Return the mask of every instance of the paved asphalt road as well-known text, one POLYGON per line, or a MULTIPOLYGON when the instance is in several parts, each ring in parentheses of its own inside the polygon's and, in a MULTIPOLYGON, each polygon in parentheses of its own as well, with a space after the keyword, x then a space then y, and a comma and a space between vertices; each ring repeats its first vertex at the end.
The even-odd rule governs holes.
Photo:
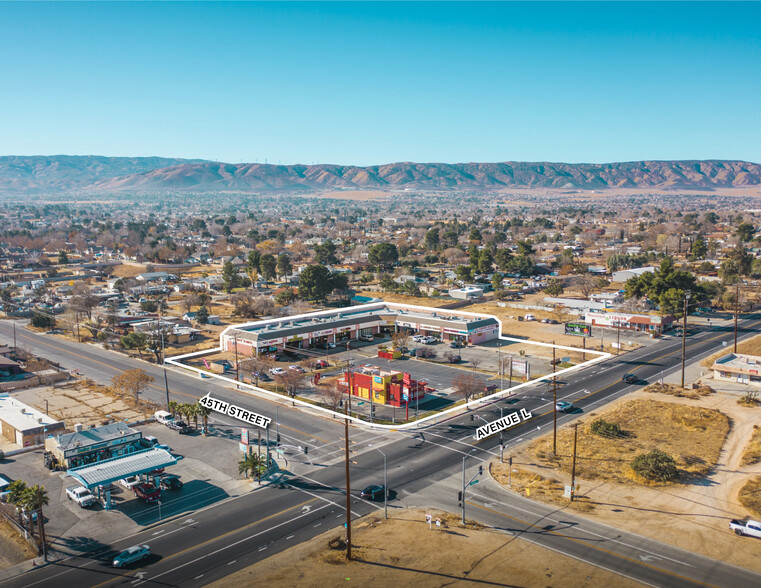
MULTIPOLYGON (((339 439, 343 429, 337 422, 308 415, 285 406, 279 413, 280 426, 298 443, 312 443, 308 458, 295 462, 284 486, 263 488, 149 529, 94 552, 40 568, 2 583, 9 586, 86 586, 122 584, 145 585, 200 586, 342 523, 344 515, 344 478, 339 439), (143 565, 122 571, 109 568, 106 555, 138 542, 149 542, 155 555, 143 565)), ((761 586, 761 575, 584 519, 574 514, 508 494, 486 479, 467 493, 467 517, 655 586, 761 586)), ((464 415, 416 433, 380 433, 352 428, 351 439, 358 439, 352 472, 352 489, 383 481, 383 460, 379 448, 387 455, 389 488, 396 494, 389 507, 428 506, 455 511, 464 457, 469 480, 478 465, 499 454, 497 435, 476 443, 473 434, 483 421, 464 415)), ((659 344, 617 357, 566 377, 557 398, 571 401, 582 411, 589 411, 636 388, 619 381, 623 372, 632 371, 646 382, 680 368, 681 340, 667 338, 659 344)), ((136 362, 101 350, 23 331, 23 344, 69 367, 81 367, 86 375, 109 379, 117 370, 135 366, 136 362)), ((551 392, 544 382, 520 391, 516 398, 495 402, 473 412, 488 421, 499 418, 499 408, 527 408, 535 417, 505 433, 506 447, 544 432, 552 425, 551 392)), ((173 393, 197 398, 212 386, 219 395, 256 410, 272 413, 272 403, 172 372, 170 382, 173 393)), ((720 348, 723 340, 731 340, 731 331, 705 331, 689 337, 688 362, 696 361, 720 348)), ((741 336, 757 332, 761 323, 757 315, 741 321, 741 336)), ((361 516, 380 506, 356 499, 353 510, 361 516)), ((8 340, 8 324, 0 321, 0 340, 8 340)), ((139 364, 156 376, 162 374, 156 366, 139 364)), ((559 416, 560 424, 574 419, 575 414, 559 416)), ((736 540, 729 532, 724 540, 736 540)), ((161 388, 152 391, 160 398, 161 388)))

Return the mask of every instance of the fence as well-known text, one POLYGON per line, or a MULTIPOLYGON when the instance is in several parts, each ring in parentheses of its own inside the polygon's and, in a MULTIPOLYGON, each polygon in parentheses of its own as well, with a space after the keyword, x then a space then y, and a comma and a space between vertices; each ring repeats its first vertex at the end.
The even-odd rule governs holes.
POLYGON ((42 554, 42 548, 41 544, 36 537, 31 536, 27 527, 21 524, 19 520, 14 506, 6 504, 2 504, 0 507, 0 514, 14 529, 20 533, 33 548, 37 551, 38 555, 42 554))
POLYGON ((23 389, 43 385, 48 385, 67 380, 71 377, 70 372, 55 372, 57 373, 52 373, 37 375, 23 380, 4 382, 0 382, 0 392, 6 392, 14 390, 23 389))

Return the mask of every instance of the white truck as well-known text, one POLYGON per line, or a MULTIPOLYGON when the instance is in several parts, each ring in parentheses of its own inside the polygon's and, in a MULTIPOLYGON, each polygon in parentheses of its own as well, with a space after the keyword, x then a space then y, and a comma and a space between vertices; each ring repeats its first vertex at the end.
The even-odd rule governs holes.
POLYGON ((72 500, 78 503, 80 507, 84 508, 93 504, 96 502, 96 498, 88 489, 83 486, 71 487, 66 489, 66 493, 69 500, 72 500))
POLYGON ((741 520, 736 519, 729 522, 730 529, 734 531, 738 536, 746 535, 754 537, 761 538, 761 522, 745 518, 741 520))
POLYGON ((167 425, 174 420, 171 414, 167 411, 160 410, 154 413, 154 417, 156 421, 162 424, 167 425))

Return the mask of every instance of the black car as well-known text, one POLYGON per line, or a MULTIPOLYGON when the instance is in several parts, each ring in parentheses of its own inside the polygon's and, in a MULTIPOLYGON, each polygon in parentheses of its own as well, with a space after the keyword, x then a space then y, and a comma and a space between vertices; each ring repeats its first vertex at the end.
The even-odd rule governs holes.
POLYGON ((635 383, 639 380, 637 376, 631 373, 627 373, 622 376, 621 380, 626 383, 631 384, 635 383))
POLYGON ((185 422, 181 421, 170 421, 167 425, 170 429, 174 430, 181 434, 187 434, 191 432, 190 428, 185 422))
POLYGON ((374 501, 377 500, 382 500, 384 496, 384 485, 370 485, 363 489, 360 494, 360 497, 365 499, 374 501))
POLYGON ((183 482, 179 478, 179 477, 173 474, 166 474, 161 477, 160 481, 160 485, 161 489, 168 490, 180 490, 183 486, 183 482))
POLYGON ((449 345, 450 348, 455 348, 453 349, 461 348, 465 346, 462 342, 458 341, 452 341, 449 345))

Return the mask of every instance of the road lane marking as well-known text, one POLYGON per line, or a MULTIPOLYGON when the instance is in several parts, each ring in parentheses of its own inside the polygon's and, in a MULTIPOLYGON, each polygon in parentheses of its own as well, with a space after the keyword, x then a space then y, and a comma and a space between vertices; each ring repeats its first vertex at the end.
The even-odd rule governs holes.
MULTIPOLYGON (((535 528, 545 533, 553 535, 585 546, 591 549, 602 552, 638 565, 647 567, 661 573, 681 579, 691 583, 697 584, 711 588, 719 588, 717 586, 684 576, 680 574, 666 570, 636 559, 593 545, 585 541, 564 535, 551 530, 545 529, 534 524, 520 519, 480 505, 466 501, 466 503, 480 509, 488 511, 499 516, 513 520, 526 525, 530 528, 535 528)), ((582 560, 599 567, 605 567, 587 560, 582 560)), ((540 545, 542 544, 525 537, 529 541, 535 542, 540 545)), ((569 555, 578 559, 582 559, 567 553, 569 555)), ((520 532, 520 535, 525 535, 525 532, 520 532)), ((622 573, 611 569, 618 574, 622 573)))

